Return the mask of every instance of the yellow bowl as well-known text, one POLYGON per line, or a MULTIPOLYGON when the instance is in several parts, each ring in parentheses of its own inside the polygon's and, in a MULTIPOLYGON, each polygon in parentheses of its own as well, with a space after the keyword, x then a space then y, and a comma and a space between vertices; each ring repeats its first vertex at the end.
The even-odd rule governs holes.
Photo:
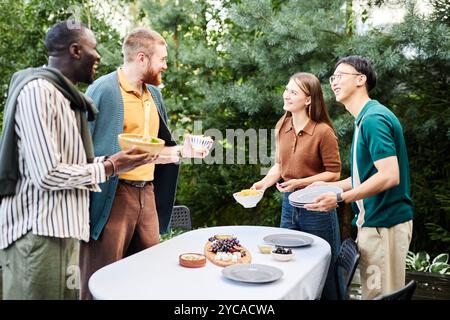
POLYGON ((144 152, 148 153, 152 155, 156 155, 161 152, 165 145, 165 141, 161 139, 155 137, 151 137, 151 141, 149 142, 142 140, 142 135, 125 133, 118 136, 119 141, 119 145, 124 151, 136 146, 138 150, 144 152))

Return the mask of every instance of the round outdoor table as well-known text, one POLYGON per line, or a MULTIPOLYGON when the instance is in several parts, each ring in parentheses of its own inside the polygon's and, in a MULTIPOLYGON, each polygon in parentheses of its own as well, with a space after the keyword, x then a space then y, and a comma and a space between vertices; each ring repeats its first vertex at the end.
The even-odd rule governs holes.
POLYGON ((257 226, 223 226, 198 229, 184 233, 162 243, 104 267, 93 274, 89 281, 89 287, 94 299, 137 299, 160 300, 264 300, 287 299, 316 299, 320 298, 330 261, 331 255, 330 246, 325 240, 310 234, 292 230, 271 227, 257 226), (245 283, 228 279, 222 275, 223 268, 208 261, 204 267, 198 268, 186 268, 179 265, 179 255, 183 253, 192 252, 202 253, 208 239, 217 234, 230 234, 236 236, 242 245, 249 250, 252 256, 252 263, 277 267, 283 271, 283 276, 274 282, 266 283, 245 283), (275 260, 270 254, 259 253, 258 244, 264 243, 263 238, 272 234, 300 234, 305 235, 313 239, 313 243, 308 246, 291 248, 295 255, 292 261, 284 262, 275 260))

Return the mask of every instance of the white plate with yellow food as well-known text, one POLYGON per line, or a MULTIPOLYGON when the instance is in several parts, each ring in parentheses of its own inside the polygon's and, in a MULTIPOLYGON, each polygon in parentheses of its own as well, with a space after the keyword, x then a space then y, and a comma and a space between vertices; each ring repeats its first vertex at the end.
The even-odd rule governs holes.
POLYGON ((245 189, 235 193, 234 192, 233 196, 237 202, 243 206, 245 208, 251 208, 255 207, 262 198, 265 191, 261 190, 249 189, 245 189))

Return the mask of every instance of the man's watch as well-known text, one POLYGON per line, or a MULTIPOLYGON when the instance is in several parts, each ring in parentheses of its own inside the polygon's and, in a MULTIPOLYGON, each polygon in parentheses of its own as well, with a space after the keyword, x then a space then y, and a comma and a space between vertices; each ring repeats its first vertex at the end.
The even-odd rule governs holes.
POLYGON ((342 194, 341 192, 340 192, 336 194, 336 198, 338 203, 343 201, 341 193, 342 194))

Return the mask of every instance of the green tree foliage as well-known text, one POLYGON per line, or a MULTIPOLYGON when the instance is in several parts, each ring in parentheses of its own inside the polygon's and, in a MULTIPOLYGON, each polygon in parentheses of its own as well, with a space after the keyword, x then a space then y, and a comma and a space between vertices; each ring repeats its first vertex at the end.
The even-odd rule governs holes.
MULTIPOLYGON (((384 28, 371 28, 365 32, 356 32, 357 19, 366 20, 375 7, 386 5, 386 1, 369 1, 364 9, 362 17, 356 17, 350 1, 273 1, 267 0, 223 1, 218 4, 208 1, 168 1, 144 1, 143 5, 151 25, 169 40, 171 64, 166 76, 164 93, 174 126, 193 130, 193 121, 202 119, 203 129, 216 128, 225 133, 225 129, 272 128, 282 113, 282 91, 290 75, 298 71, 315 73, 322 82, 327 102, 339 138, 344 177, 349 173, 349 150, 353 129, 353 119, 340 104, 335 102, 328 81, 335 62, 342 56, 357 54, 367 56, 374 62, 379 78, 379 83, 372 96, 391 108, 397 115, 402 123, 408 145, 412 178, 412 191, 416 207, 412 250, 427 249, 435 252, 448 250, 448 244, 430 239, 424 223, 434 223, 448 230, 450 223, 439 203, 438 195, 449 194, 449 116, 448 82, 449 78, 449 40, 448 11, 442 10, 444 3, 438 0, 431 2, 436 6, 433 14, 427 17, 417 13, 413 1, 395 1, 408 7, 404 22, 384 28)), ((256 209, 243 209, 232 199, 232 193, 250 185, 260 178, 260 165, 224 165, 183 165, 177 201, 191 207, 195 225, 233 224, 252 223, 277 225, 280 212, 279 193, 269 190, 256 209)), ((224 147, 233 145, 233 141, 221 141, 224 147)))
POLYGON ((372 95, 390 107, 400 119, 403 126, 408 147, 411 174, 412 192, 415 203, 414 238, 412 247, 417 251, 426 248, 434 252, 449 251, 448 243, 439 240, 435 235, 430 239, 430 234, 424 227, 429 223, 438 225, 448 230, 450 225, 449 216, 445 214, 438 196, 450 194, 449 175, 449 130, 450 120, 448 116, 449 108, 449 98, 448 94, 450 67, 450 28, 436 11, 429 18, 417 13, 414 3, 408 2, 404 23, 397 24, 386 30, 374 29, 357 37, 348 38, 336 47, 336 56, 346 55, 348 48, 354 48, 355 53, 370 57, 375 63, 380 81, 372 95))
MULTIPOLYGON (((341 12, 342 1, 321 1, 309 2, 287 1, 224 1, 219 4, 203 1, 184 3, 176 1, 144 1, 143 6, 147 12, 152 26, 163 33, 169 41, 172 62, 165 78, 166 86, 164 93, 175 125, 193 130, 193 120, 202 119, 204 128, 217 128, 225 134, 225 129, 273 128, 282 113, 282 93, 290 75, 298 71, 307 71, 315 74, 326 83, 331 70, 329 62, 335 59, 332 47, 327 44, 336 42, 345 35, 345 12, 341 12)), ((189 205, 192 209, 194 220, 199 225, 246 223, 256 223, 272 225, 278 224, 280 208, 280 195, 272 189, 267 191, 263 200, 256 209, 244 210, 231 197, 232 192, 248 187, 260 178, 261 165, 245 165, 216 164, 212 166, 183 166, 177 198, 179 202, 189 205), (198 202, 196 198, 208 193, 208 201, 198 202)), ((330 113, 343 115, 337 121, 343 123, 338 129, 341 135, 351 136, 352 127, 349 117, 342 108, 336 108, 330 113)), ((226 141, 224 147, 233 145, 234 141, 226 141)), ((327 98, 331 101, 331 91, 327 90, 327 98)))
POLYGON ((434 19, 444 23, 448 25, 450 25, 450 2, 447 0, 431 0, 431 3, 434 8, 434 11, 432 16, 434 19))
MULTIPOLYGON (((450 251, 448 243, 450 224, 448 212, 450 130, 449 105, 450 31, 447 0, 428 0, 434 9, 429 16, 420 15, 411 0, 374 0, 366 2, 361 15, 355 14, 354 2, 341 0, 313 0, 307 1, 285 0, 233 0, 211 1, 148 0, 139 2, 149 24, 167 39, 169 46, 169 69, 165 76, 164 94, 172 127, 198 133, 193 121, 202 120, 202 129, 215 128, 223 132, 215 152, 230 151, 235 155, 243 149, 247 152, 246 164, 224 164, 182 165, 177 201, 189 206, 193 215, 194 226, 236 224, 278 225, 280 213, 280 193, 270 188, 256 209, 244 209, 235 203, 231 193, 247 187, 262 177, 259 170, 269 164, 249 164, 248 150, 253 146, 234 148, 236 141, 225 139, 227 129, 271 129, 282 114, 282 93, 290 75, 298 71, 315 73, 322 83, 326 100, 339 139, 344 177, 349 173, 349 151, 353 130, 353 118, 335 101, 328 82, 335 63, 340 57, 352 54, 366 55, 373 60, 379 76, 378 87, 370 94, 395 111, 403 126, 409 152, 413 198, 416 206, 412 250, 434 253, 450 251), (408 10, 403 22, 386 27, 370 28, 362 33, 357 26, 366 21, 375 7, 401 3, 408 10)), ((2 109, 11 73, 24 67, 42 65, 47 61, 42 42, 46 31, 54 22, 70 17, 69 7, 76 4, 81 10, 82 21, 92 27, 96 34, 102 59, 100 74, 111 71, 121 63, 120 38, 110 19, 121 9, 121 4, 135 2, 128 0, 103 1, 81 0, 23 0, 19 1, 3 0, 0 4, 0 107, 2 109)), ((264 151, 270 155, 270 143, 264 151)))
POLYGON ((117 31, 109 25, 107 18, 114 13, 114 10, 118 10, 118 4, 130 1, 112 1, 106 8, 102 2, 96 2, 89 0, 49 0, 45 1, 33 0, 1 0, 0 5, 0 110, 3 110, 5 100, 10 79, 13 73, 23 68, 40 66, 47 63, 47 58, 44 43, 45 34, 50 27, 57 22, 68 19, 79 19, 95 32, 100 53, 103 57, 103 61, 99 69, 99 74, 103 74, 108 72, 117 65, 117 58, 120 62, 120 37, 117 31))

